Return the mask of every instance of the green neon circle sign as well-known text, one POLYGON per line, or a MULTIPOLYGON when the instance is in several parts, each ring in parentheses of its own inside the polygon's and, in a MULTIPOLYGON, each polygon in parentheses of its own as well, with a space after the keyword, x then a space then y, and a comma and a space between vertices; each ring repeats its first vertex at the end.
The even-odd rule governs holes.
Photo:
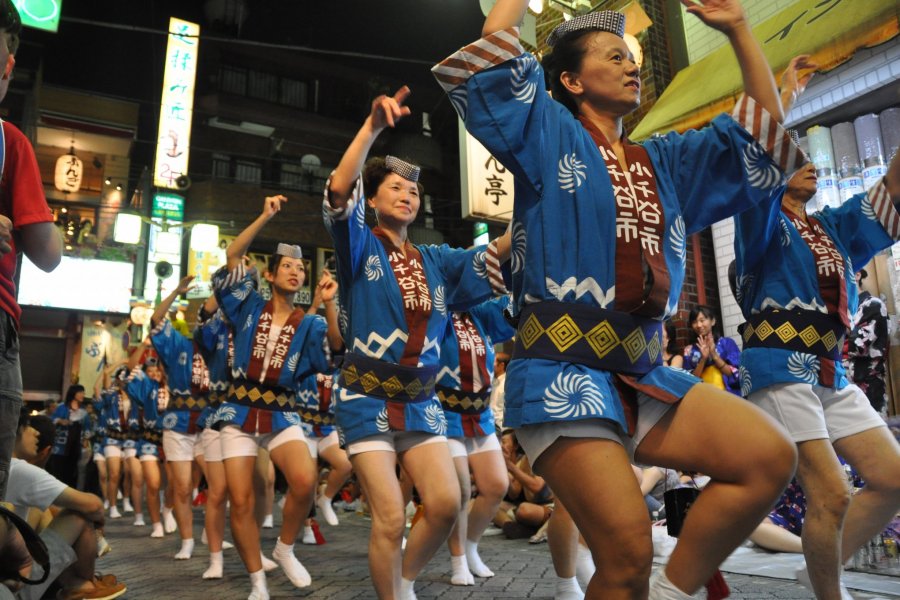
POLYGON ((14 0, 14 4, 19 12, 23 25, 55 32, 58 27, 61 10, 61 6, 62 0, 14 0))

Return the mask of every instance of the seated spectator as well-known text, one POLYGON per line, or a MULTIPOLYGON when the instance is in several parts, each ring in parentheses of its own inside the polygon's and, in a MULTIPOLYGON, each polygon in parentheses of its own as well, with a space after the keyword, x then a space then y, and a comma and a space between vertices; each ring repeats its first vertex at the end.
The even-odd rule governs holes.
MULTIPOLYGON (((98 496, 77 491, 52 476, 32 461, 42 460, 38 449, 39 433, 30 423, 27 415, 23 412, 18 425, 11 467, 7 500, 14 508, 16 513, 24 518, 30 517, 35 524, 51 506, 60 509, 40 533, 50 553, 50 574, 42 584, 25 586, 17 595, 23 600, 38 600, 55 580, 62 588, 58 596, 59 600, 105 599, 110 600, 125 594, 126 586, 116 581, 114 576, 96 577, 94 568, 97 554, 96 527, 102 527, 104 514, 102 502, 98 496)), ((37 578, 33 570, 29 577, 37 578)))
POLYGON ((802 489, 797 480, 793 479, 771 512, 754 531, 748 539, 761 548, 777 552, 786 552, 803 553, 801 538, 804 517, 806 510, 806 500, 802 489))
POLYGON ((738 370, 740 359, 740 351, 736 343, 729 337, 716 337, 714 330, 717 322, 713 311, 710 307, 699 305, 690 311, 689 322, 696 336, 695 343, 685 348, 683 355, 683 367, 708 383, 739 396, 741 395, 738 370))
POLYGON ((508 471, 509 485, 507 493, 503 500, 493 521, 511 539, 530 537, 549 519, 553 509, 553 494, 544 479, 534 474, 527 458, 519 446, 513 430, 505 430, 501 438, 501 446, 508 471))
POLYGON ((682 486, 680 471, 652 466, 643 469, 642 476, 640 480, 641 491, 644 496, 648 509, 649 514, 657 513, 656 520, 665 519, 664 493, 669 489, 674 489, 682 486))
POLYGON ((680 368, 684 368, 684 361, 683 356, 677 351, 677 331, 674 323, 670 320, 665 322, 663 329, 663 359, 665 364, 671 367, 680 368))

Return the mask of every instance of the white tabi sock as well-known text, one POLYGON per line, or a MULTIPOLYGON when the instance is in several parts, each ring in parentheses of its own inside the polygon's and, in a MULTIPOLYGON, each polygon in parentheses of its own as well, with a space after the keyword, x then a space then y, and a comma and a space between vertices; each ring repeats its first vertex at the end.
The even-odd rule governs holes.
POLYGON ((583 589, 586 589, 595 572, 596 568, 592 558, 592 554, 588 548, 579 542, 577 547, 576 562, 576 578, 583 589))
POLYGON ((466 555, 456 556, 451 555, 451 562, 452 572, 450 581, 452 585, 463 586, 470 585, 474 585, 474 578, 467 564, 466 555))
POLYGON ((270 559, 264 555, 261 550, 260 555, 261 563, 264 571, 269 572, 278 568, 278 563, 270 559))
POLYGON ((481 559, 478 550, 478 542, 467 540, 465 543, 465 553, 467 560, 469 569, 475 576, 483 578, 492 577, 494 576, 494 572, 487 567, 481 559))
POLYGON ((584 595, 575 577, 566 578, 558 577, 555 590, 554 600, 582 600, 584 595))
POLYGON ((668 578, 665 572, 665 567, 660 567, 651 578, 650 583, 650 588, 648 600, 690 600, 692 596, 676 587, 668 578))
POLYGON ((221 579, 223 576, 223 555, 221 551, 210 553, 210 564, 207 570, 203 573, 202 578, 205 579, 221 579))
POLYGON ((194 542, 193 538, 182 540, 181 550, 174 556, 175 560, 186 560, 191 558, 195 543, 194 542))
POLYGON ((296 557, 293 552, 294 544, 286 545, 278 539, 272 554, 273 559, 279 564, 286 575, 295 587, 302 588, 311 585, 311 576, 305 568, 296 557))
POLYGON ((252 588, 247 600, 269 600, 270 596, 267 587, 265 571, 263 569, 249 574, 252 588))
POLYGON ((418 600, 414 592, 414 588, 415 580, 408 580, 401 577, 401 581, 399 599, 402 600, 418 600))

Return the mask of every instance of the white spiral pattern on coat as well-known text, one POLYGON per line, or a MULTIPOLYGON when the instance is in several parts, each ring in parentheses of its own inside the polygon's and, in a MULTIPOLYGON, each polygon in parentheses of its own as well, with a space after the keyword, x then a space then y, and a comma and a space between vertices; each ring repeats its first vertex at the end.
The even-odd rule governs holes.
POLYGON ((532 55, 523 55, 515 60, 511 71, 510 82, 514 98, 519 101, 526 104, 532 103, 537 92, 537 86, 535 82, 529 80, 529 72, 535 59, 532 55))
POLYGON ((572 372, 568 373, 560 373, 551 385, 545 390, 544 395, 545 410, 551 417, 559 419, 567 419, 583 417, 590 415, 601 415, 605 410, 602 393, 594 382, 587 375, 572 372))
POLYGON ((443 285, 439 285, 434 289, 433 298, 433 305, 436 310, 442 315, 446 316, 447 312, 445 297, 445 291, 443 285))
POLYGON ((793 352, 788 359, 787 364, 788 370, 790 374, 809 384, 816 384, 818 381, 818 374, 820 366, 819 359, 814 355, 806 353, 797 352, 793 352))
POLYGON ((566 154, 558 161, 558 178, 561 189, 572 193, 585 182, 587 169, 584 163, 579 160, 574 152, 570 154, 566 154))
POLYGON ((377 430, 384 433, 391 431, 390 430, 388 418, 387 408, 385 405, 378 414, 375 421, 377 430))
POLYGON ((425 410, 425 419, 430 429, 439 435, 445 435, 447 431, 447 420, 441 407, 437 404, 430 404, 425 410))
POLYGON ((749 396, 752 390, 752 379, 750 374, 748 370, 743 366, 738 369, 741 389, 741 393, 745 398, 749 396))
POLYGON ((764 190, 768 190, 773 188, 781 182, 783 176, 781 172, 771 161, 768 155, 760 145, 754 142, 746 145, 743 151, 743 160, 747 175, 747 181, 752 186, 764 190))
POLYGON ((366 261, 365 270, 366 277, 368 281, 378 281, 384 274, 383 268, 379 256, 373 253, 366 261))
POLYGON ((783 247, 788 247, 791 243, 791 232, 786 220, 782 217, 780 220, 781 226, 781 243, 783 247))
POLYGON ((510 257, 511 263, 511 269, 513 273, 520 273, 524 267, 525 262, 526 244, 526 232, 524 227, 521 222, 514 220, 512 228, 512 248, 510 257))
POLYGON ((670 242, 671 247, 683 265, 686 258, 686 243, 685 226, 683 218, 680 214, 676 218, 669 230, 670 242))

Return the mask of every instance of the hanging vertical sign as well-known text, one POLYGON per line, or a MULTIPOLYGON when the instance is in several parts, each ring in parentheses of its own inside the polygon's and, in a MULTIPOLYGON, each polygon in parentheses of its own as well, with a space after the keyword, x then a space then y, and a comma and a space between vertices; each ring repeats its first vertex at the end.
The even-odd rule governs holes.
POLYGON ((506 223, 512 218, 514 187, 514 177, 490 152, 465 130, 463 123, 459 121, 460 148, 461 204, 463 219, 472 217, 497 222, 506 223))
POLYGON ((176 179, 183 175, 187 175, 191 124, 196 72, 197 68, 200 29, 198 24, 181 20, 173 17, 170 21, 159 123, 154 179, 154 185, 158 187, 177 189, 176 179))

